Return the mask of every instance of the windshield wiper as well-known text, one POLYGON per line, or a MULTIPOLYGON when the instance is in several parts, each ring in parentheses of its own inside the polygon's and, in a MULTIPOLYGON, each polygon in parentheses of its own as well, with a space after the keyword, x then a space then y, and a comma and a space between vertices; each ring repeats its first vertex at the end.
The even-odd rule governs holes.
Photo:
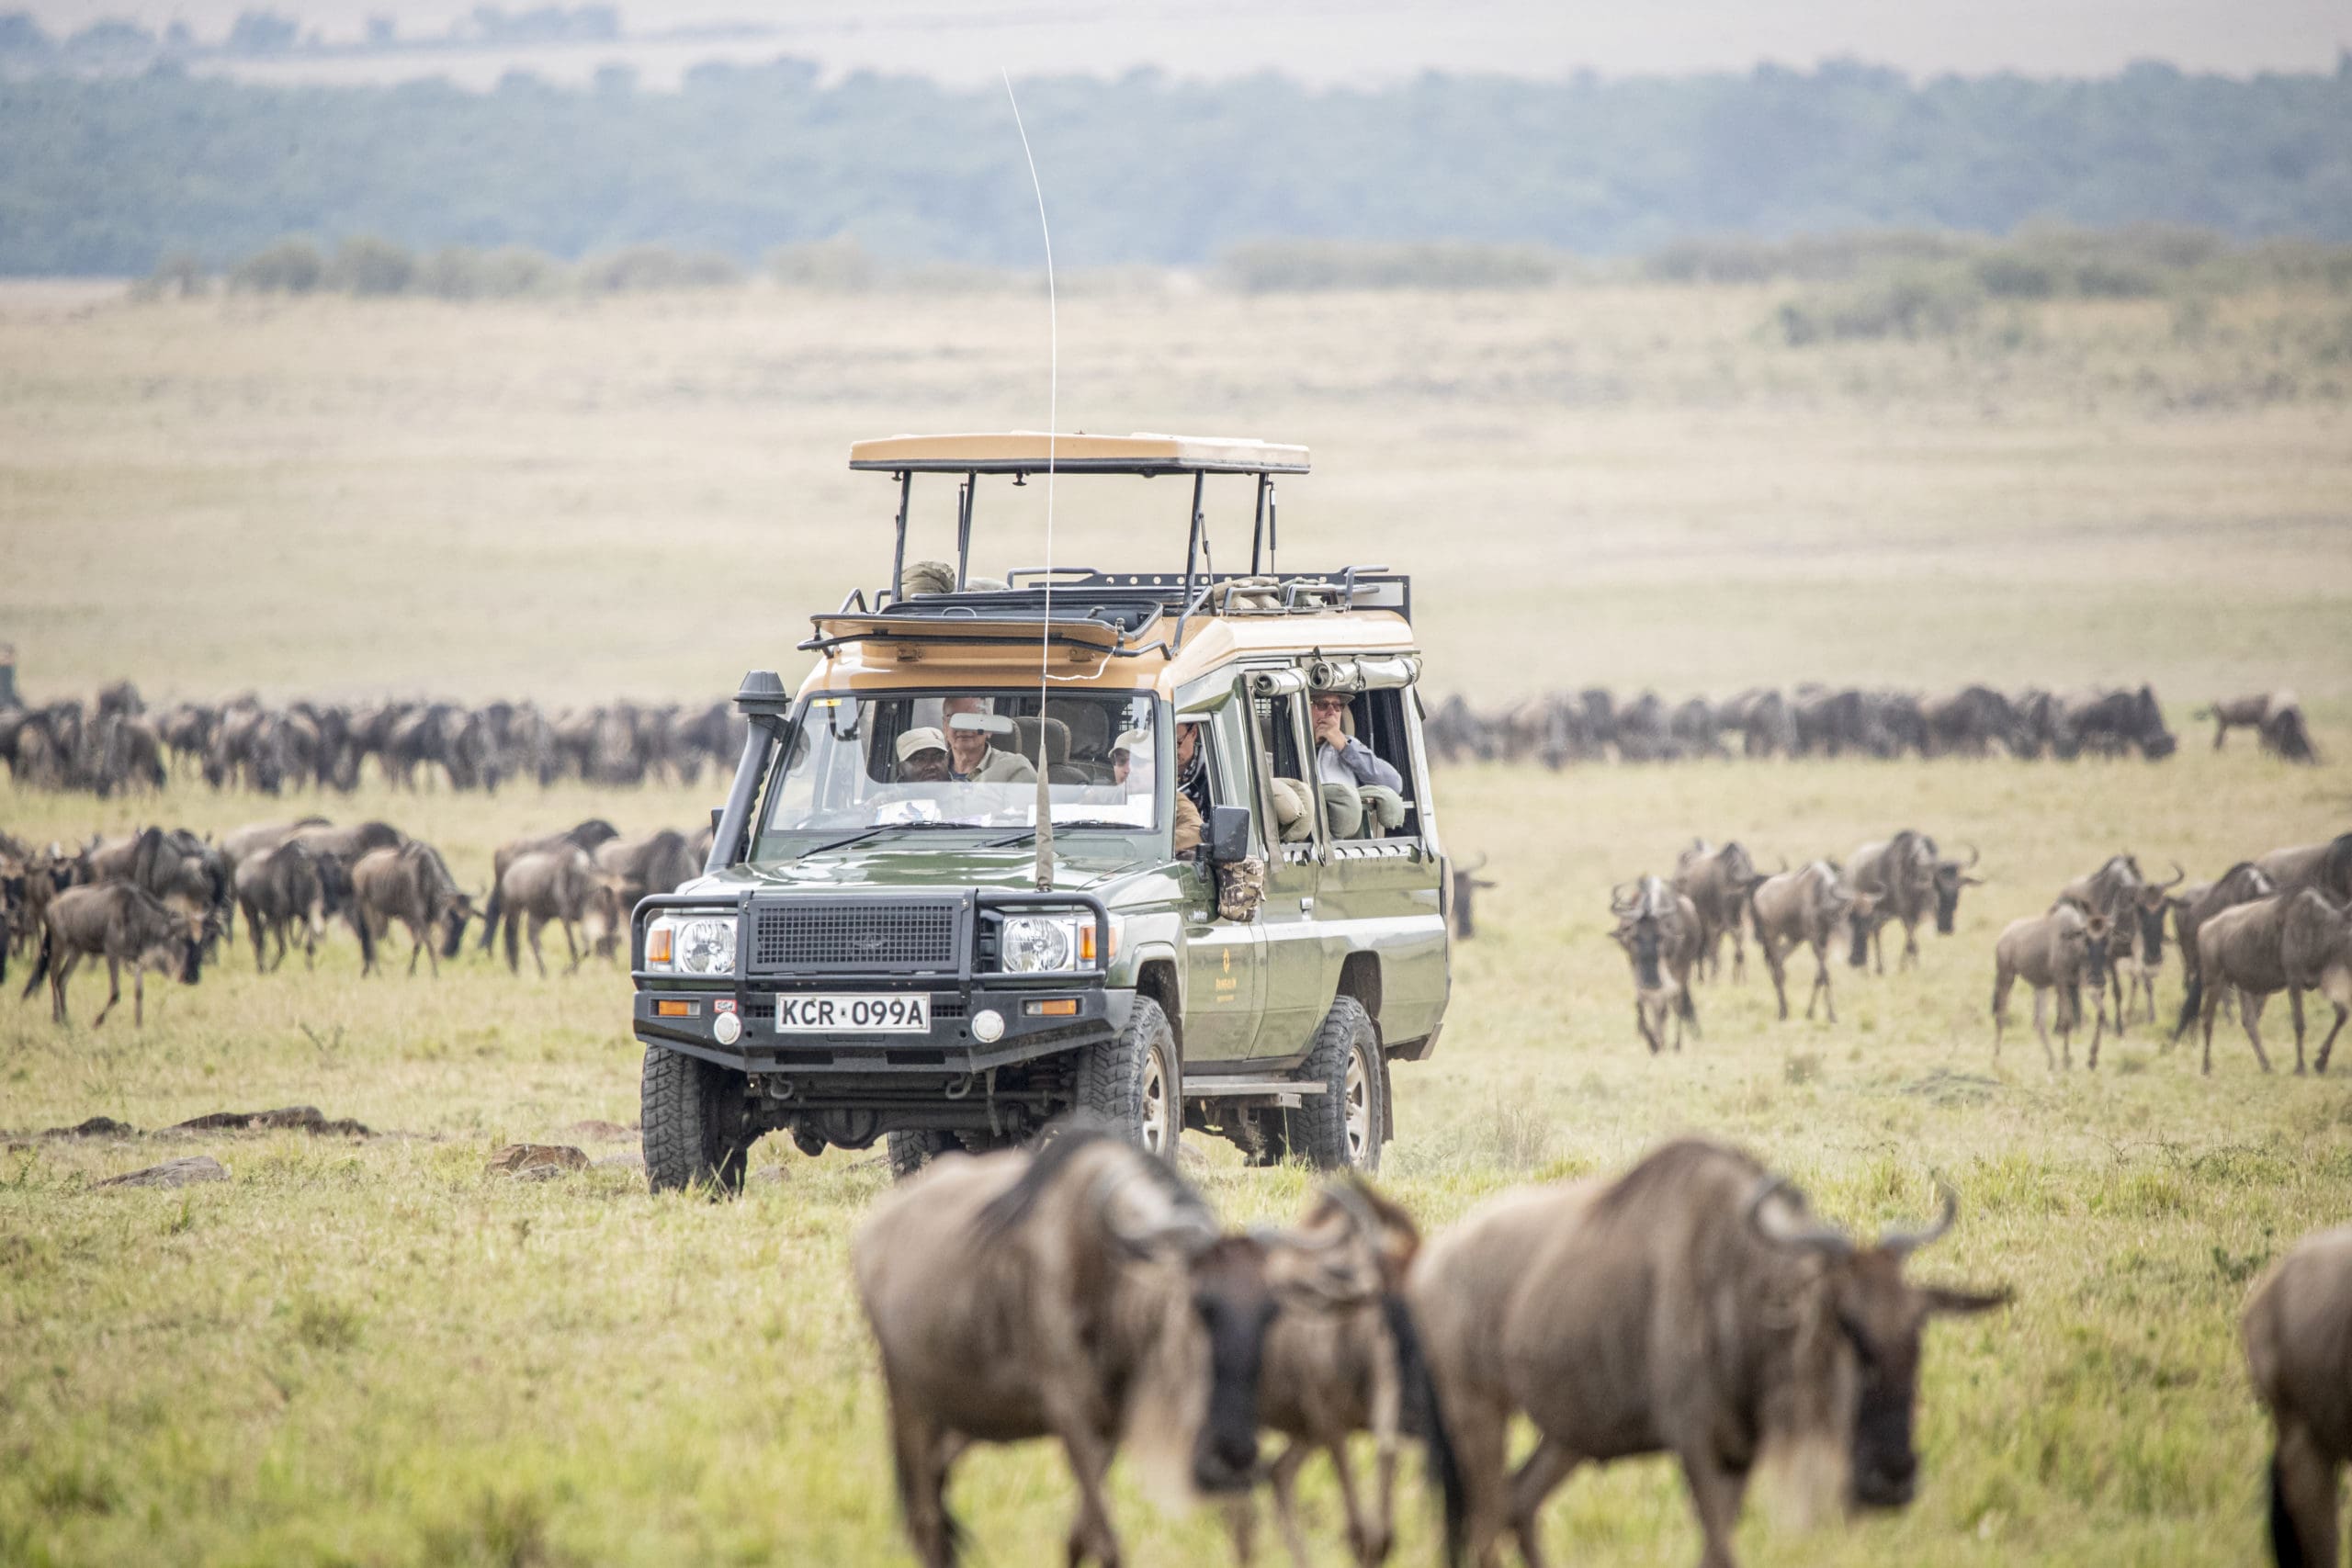
MULTIPOLYGON (((1102 829, 1133 832, 1148 830, 1142 825, 1119 820, 1081 818, 1068 820, 1056 820, 1052 824, 1057 832, 1072 829, 1102 829)), ((1005 838, 986 841, 981 848, 1008 847, 1034 840, 1036 830, 1032 828, 1005 838)))
POLYGON ((834 841, 802 851, 797 858, 804 858, 827 852, 865 840, 882 833, 893 831, 951 829, 969 829, 979 825, 974 824, 922 819, 913 819, 909 821, 877 824, 834 841))

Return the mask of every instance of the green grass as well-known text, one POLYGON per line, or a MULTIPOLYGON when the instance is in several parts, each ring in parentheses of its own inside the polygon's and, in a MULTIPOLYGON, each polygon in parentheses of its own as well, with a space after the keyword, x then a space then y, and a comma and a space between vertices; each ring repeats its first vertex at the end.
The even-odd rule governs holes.
MULTIPOLYGON (((347 938, 303 972, 258 976, 233 955, 195 989, 157 986, 147 1029, 53 1030, 40 1003, 0 1002, 0 1122, 21 1132, 105 1113, 149 1129, 209 1111, 311 1102, 379 1130, 367 1142, 274 1134, 10 1146, 0 1170, 0 1558, 38 1562, 621 1562, 898 1560, 876 1383, 845 1273, 846 1236, 887 1178, 870 1155, 806 1159, 769 1139, 741 1203, 652 1199, 624 1166, 528 1184, 482 1172, 507 1140, 579 1141, 597 1159, 630 1146, 566 1133, 579 1120, 633 1121, 638 1055, 620 1030, 626 981, 605 967, 544 981, 470 955, 440 979, 361 978, 347 938), (220 1157, 232 1179, 178 1191, 92 1190, 95 1179, 195 1152, 220 1157)), ((2301 1233, 2337 1219, 2352 1165, 2352 1081, 2259 1076, 2239 1035, 2223 1031, 2211 1079, 2143 1028, 2105 1047, 2100 1073, 2052 1077, 2027 1027, 1995 1064, 1985 1016, 1992 935, 2116 847, 2209 873, 2241 854, 2336 827, 2350 770, 2296 771, 2191 750, 2172 765, 1780 765, 1446 773, 1443 828, 1455 846, 1494 852, 1481 939, 1459 951, 1453 1010, 1435 1060, 1396 1069, 1399 1133, 1385 1179, 1433 1228, 1509 1183, 1618 1168, 1660 1137, 1696 1128, 1747 1145, 1796 1174, 1827 1212, 1861 1229, 1919 1214, 1940 1168, 1965 1195, 1956 1235, 1919 1261, 1923 1276, 2016 1286, 2015 1309, 1934 1330, 1923 1390, 1924 1495, 1899 1518, 1802 1538, 1751 1519, 1742 1547, 1757 1563, 2232 1561, 2254 1550, 2262 1433, 2240 1371, 2234 1316, 2254 1272, 2301 1233), (1704 1041, 1656 1059, 1634 1038, 1623 959, 1602 933, 1610 881, 1667 864, 1688 834, 1740 835, 1767 861, 1835 852, 1904 822, 1982 844, 1990 878, 1914 976, 1837 975, 1841 1023, 1776 1022, 1761 973, 1701 993, 1704 1041)), ((1644 1462, 1572 1483, 1546 1519, 1564 1561, 1685 1561, 1697 1544, 1671 1471, 1644 1462)), ((1057 1551, 1069 1491, 1050 1450, 978 1453, 955 1493, 989 1562, 1028 1562, 1057 1551)), ((334 810, 391 817, 434 833, 470 885, 503 834, 578 816, 588 798, 369 793, 334 810)), ((1304 1199, 1304 1172, 1251 1173, 1199 1139, 1210 1197, 1232 1223, 1283 1217, 1304 1199)), ((1163 1527, 1126 1491, 1119 1511, 1137 1562, 1215 1561, 1224 1549, 1207 1517, 1163 1527)), ((137 808, 0 793, 11 830, 43 834, 137 808)), ((653 792, 609 802, 627 828, 689 818, 700 796, 653 792)), ((254 815, 254 802, 193 795, 180 815, 214 829, 254 815)), ((1320 1480, 1308 1490, 1324 1561, 1339 1562, 1335 1496, 1320 1480)), ((1413 1490, 1403 1562, 1434 1552, 1430 1518, 1413 1490)), ((100 993, 82 976, 74 1005, 85 1021, 100 993)))

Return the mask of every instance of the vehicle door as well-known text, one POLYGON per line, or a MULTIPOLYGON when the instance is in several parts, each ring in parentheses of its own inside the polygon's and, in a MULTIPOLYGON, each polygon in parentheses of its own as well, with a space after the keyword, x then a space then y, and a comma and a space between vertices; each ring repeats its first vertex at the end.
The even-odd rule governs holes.
MULTIPOLYGON (((1185 1069, 1249 1057, 1256 1039, 1265 987, 1266 945, 1264 931, 1257 921, 1235 922, 1219 916, 1211 871, 1203 859, 1184 871, 1187 897, 1184 912, 1186 983, 1182 1040, 1185 1069)), ((1229 671, 1178 694, 1175 724, 1195 725, 1210 803, 1251 806, 1252 790, 1247 705, 1235 673, 1229 671)), ((1264 814, 1252 808, 1253 855, 1269 855, 1264 814)), ((1177 737, 1171 732, 1162 755, 1177 758, 1177 737)), ((1174 794, 1170 787, 1161 808, 1172 811, 1174 794)))
POLYGON ((1259 812, 1273 840, 1267 861, 1267 886, 1259 918, 1266 946, 1265 998, 1253 1056, 1261 1059, 1291 1058, 1304 1052, 1330 1005, 1337 980, 1337 964, 1327 949, 1318 908, 1324 842, 1313 758, 1306 727, 1305 679, 1294 662, 1250 667, 1247 709, 1259 812), (1287 835, 1279 823, 1273 784, 1278 778, 1304 792, 1307 805, 1303 837, 1294 829, 1287 835))
POLYGON ((1348 734, 1400 773, 1403 817, 1391 827, 1369 808, 1354 825, 1325 820, 1329 850, 1322 869, 1318 907, 1340 964, 1351 953, 1371 953, 1379 965, 1378 1023, 1385 1045, 1421 1040, 1438 1027, 1448 992, 1447 934, 1441 897, 1444 870, 1430 823, 1430 789, 1417 705, 1403 681, 1413 667, 1404 660, 1384 659, 1327 664, 1325 679, 1338 682, 1350 703, 1342 724, 1348 734))

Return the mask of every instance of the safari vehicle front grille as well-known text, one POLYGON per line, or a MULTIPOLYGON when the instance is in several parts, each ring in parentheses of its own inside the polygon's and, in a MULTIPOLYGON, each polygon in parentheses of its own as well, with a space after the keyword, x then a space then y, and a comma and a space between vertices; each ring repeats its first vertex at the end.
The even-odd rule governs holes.
POLYGON ((957 968, 964 924, 962 902, 897 899, 863 902, 793 899, 753 905, 748 968, 752 974, 944 972, 957 968))

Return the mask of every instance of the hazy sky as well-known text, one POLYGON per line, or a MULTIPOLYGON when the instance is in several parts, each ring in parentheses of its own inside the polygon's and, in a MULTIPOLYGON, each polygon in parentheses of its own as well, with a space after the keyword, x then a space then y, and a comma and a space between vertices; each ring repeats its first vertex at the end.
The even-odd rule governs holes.
MULTIPOLYGON (((864 67, 918 72, 960 82, 1049 71, 1115 73, 1144 64, 1194 77, 1278 69, 1314 82, 1377 81, 1428 69, 1558 75, 1582 67, 1614 73, 1745 68, 1765 59, 1797 65, 1848 55, 1923 74, 1943 72, 2106 74, 2138 58, 2238 75, 2262 70, 2328 71, 2352 41, 2352 5, 2344 0, 1204 0, 1086 6, 1048 0, 670 0, 618 6, 633 31, 729 21, 767 23, 782 35, 754 46, 667 51, 639 62, 657 82, 699 54, 763 59, 785 51, 819 61, 831 74, 864 67)), ((215 38, 245 8, 273 8, 334 39, 356 37, 368 15, 395 16, 404 34, 437 34, 474 8, 467 0, 0 0, 0 9, 29 8, 51 30, 67 31, 103 17, 131 17, 156 28, 175 19, 215 38)), ((583 74, 613 51, 563 50, 548 74, 583 74)), ((529 9, 546 0, 505 0, 506 10, 529 9)), ((438 67, 422 60, 390 73, 438 67)))

